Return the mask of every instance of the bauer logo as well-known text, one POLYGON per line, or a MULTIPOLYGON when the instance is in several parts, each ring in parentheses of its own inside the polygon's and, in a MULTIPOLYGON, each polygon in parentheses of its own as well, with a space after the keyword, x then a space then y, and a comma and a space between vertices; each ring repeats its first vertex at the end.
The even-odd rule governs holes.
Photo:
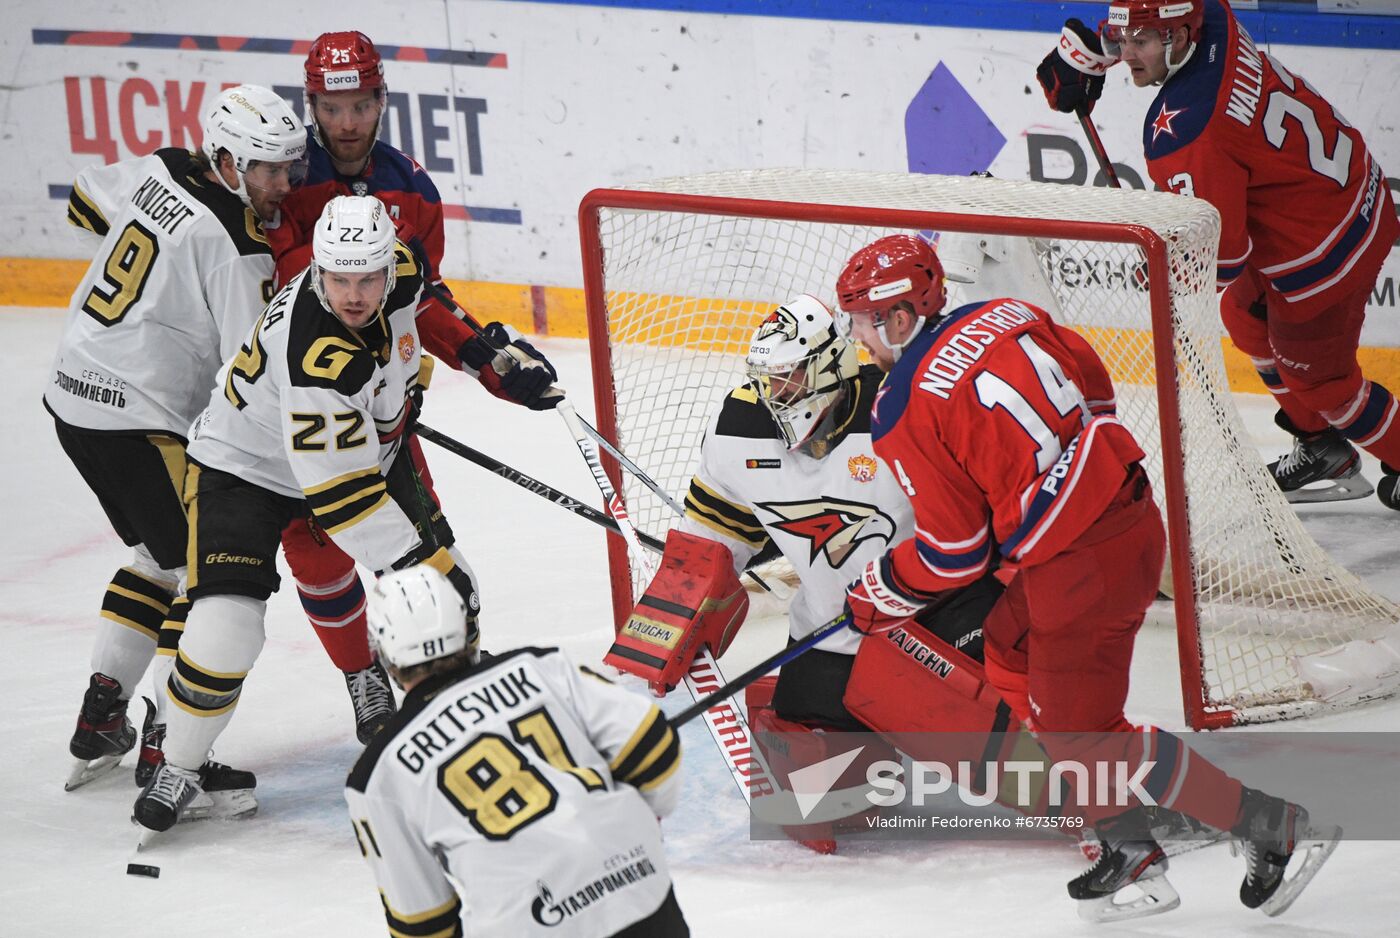
POLYGON ((329 71, 324 74, 324 81, 327 91, 357 89, 360 85, 360 76, 358 70, 343 70, 339 71, 329 71))
POLYGON ((912 292, 912 279, 907 277, 892 282, 871 288, 868 293, 868 300, 875 301, 912 292))

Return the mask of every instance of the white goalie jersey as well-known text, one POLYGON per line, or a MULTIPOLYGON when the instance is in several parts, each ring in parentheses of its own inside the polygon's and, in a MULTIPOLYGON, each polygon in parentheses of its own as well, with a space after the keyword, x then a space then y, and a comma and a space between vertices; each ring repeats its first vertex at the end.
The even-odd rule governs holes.
POLYGON ((421 355, 415 317, 423 281, 410 251, 401 244, 396 246, 396 283, 378 316, 362 329, 350 329, 324 307, 312 288, 308 271, 303 271, 273 298, 247 335, 241 349, 220 368, 207 406, 191 427, 188 457, 199 465, 227 472, 268 490, 306 502, 311 513, 340 547, 371 570, 384 570, 416 548, 421 541, 414 524, 389 494, 385 476, 399 451, 410 417, 408 393, 418 379, 421 355))
POLYGON ((78 174, 68 205, 68 222, 102 240, 97 254, 74 293, 44 401, 51 413, 70 425, 86 429, 161 432, 184 438, 222 361, 233 354, 270 296, 274 261, 258 219, 240 199, 203 175, 205 166, 186 150, 169 148, 145 157, 85 169, 78 174))
POLYGON ((613 934, 657 911, 671 889, 657 818, 673 809, 679 794, 680 741, 658 709, 646 699, 574 667, 558 649, 521 648, 486 660, 467 671, 434 675, 413 689, 390 724, 371 742, 347 779, 346 799, 359 843, 378 883, 391 935, 449 935, 467 934, 473 936, 598 938, 613 934))
MULTIPOLYGON (((847 585, 857 578, 867 563, 914 533, 912 506, 890 468, 875 456, 870 433, 870 412, 882 376, 874 366, 864 366, 855 380, 841 437, 823 459, 788 450, 771 415, 748 385, 731 392, 715 412, 702 444, 700 464, 687 495, 680 530, 724 543, 732 552, 737 572, 771 542, 793 566, 801 583, 789 607, 790 636, 801 639, 843 613, 847 585)), ((826 651, 855 654, 861 636, 845 629, 818 646, 826 651)))

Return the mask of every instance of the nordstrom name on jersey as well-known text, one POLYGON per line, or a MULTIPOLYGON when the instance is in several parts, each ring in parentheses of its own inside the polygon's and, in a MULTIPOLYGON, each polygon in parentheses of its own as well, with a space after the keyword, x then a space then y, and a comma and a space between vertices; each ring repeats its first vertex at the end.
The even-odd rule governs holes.
POLYGON ((419 730, 412 733, 409 742, 400 746, 396 752, 397 760, 415 775, 423 770, 429 759, 469 733, 471 727, 492 716, 520 706, 543 694, 542 689, 531 680, 523 666, 503 675, 482 687, 469 691, 443 707, 439 713, 419 730))
POLYGON ((961 326, 951 337, 939 340, 943 345, 928 364, 919 384, 919 389, 948 400, 957 382, 982 356, 995 339, 1027 323, 1038 321, 1039 317, 1029 306, 1014 300, 1006 300, 961 326))

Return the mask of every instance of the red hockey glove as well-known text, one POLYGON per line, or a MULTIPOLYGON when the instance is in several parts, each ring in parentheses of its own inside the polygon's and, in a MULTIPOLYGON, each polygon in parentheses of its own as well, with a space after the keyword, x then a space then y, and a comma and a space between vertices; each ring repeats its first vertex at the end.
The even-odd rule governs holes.
POLYGON ((887 632, 917 615, 927 604, 892 585, 893 580, 888 553, 869 562, 860 577, 847 586, 846 610, 854 629, 868 635, 887 632))
POLYGON ((1056 49, 1051 51, 1040 64, 1036 72, 1037 78, 1051 107, 1058 111, 1068 113, 1083 109, 1084 113, 1090 113, 1101 94, 1106 70, 1119 60, 1106 54, 1098 34, 1084 25, 1079 19, 1073 18, 1065 23, 1056 49))
POLYGON ((458 352, 465 369, 475 374, 492 394, 535 410, 551 410, 563 399, 561 395, 548 393, 558 375, 550 362, 514 328, 498 322, 492 322, 485 327, 480 335, 463 343, 458 352))
POLYGON ((611 666, 646 679, 656 696, 663 696, 681 681, 701 646, 708 647, 717 658, 725 652, 748 611, 748 595, 734 573, 732 553, 719 542, 673 529, 668 535, 661 566, 603 660, 611 666))

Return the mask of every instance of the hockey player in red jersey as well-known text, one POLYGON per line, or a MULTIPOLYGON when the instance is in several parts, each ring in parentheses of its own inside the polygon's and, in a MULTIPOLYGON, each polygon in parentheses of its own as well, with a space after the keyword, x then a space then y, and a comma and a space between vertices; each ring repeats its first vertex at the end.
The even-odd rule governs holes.
MULTIPOLYGON (((1024 723, 1041 736, 1053 760, 1155 762, 1142 786, 1158 804, 1232 833, 1245 842, 1249 867, 1240 900, 1275 915, 1289 905, 1329 853, 1339 832, 1312 841, 1304 809, 1243 786, 1157 727, 1136 727, 1123 716, 1134 637, 1156 592, 1165 549, 1164 531, 1135 439, 1114 415, 1114 388, 1103 364, 1082 336, 1055 324, 1043 309, 1010 297, 970 303, 946 314, 943 270, 933 247, 914 235, 882 238, 852 255, 837 283, 843 324, 887 373, 871 416, 875 452, 894 472, 914 505, 916 533, 874 558, 848 590, 847 607, 857 630, 874 635, 900 626, 948 590, 962 587, 984 574, 996 553, 1015 576, 983 625, 986 676, 1024 723), (1283 871, 1296 847, 1305 847, 1298 874, 1284 886, 1283 871)), ((1086 918, 1120 918, 1167 911, 1180 901, 1163 876, 1167 862, 1137 806, 1114 817, 1090 808, 1103 848, 1099 862, 1068 885, 1086 918), (1116 904, 1115 893, 1135 882, 1144 896, 1116 904)))
POLYGON ((1098 34, 1076 20, 1067 21, 1058 46, 1036 72, 1051 105, 1061 111, 1089 110, 1102 91, 1103 73, 1121 58, 1137 86, 1161 86, 1144 122, 1144 146, 1149 174, 1159 188, 1207 200, 1221 212, 1222 229, 1217 276, 1224 322, 1234 344, 1248 355, 1280 406, 1276 422, 1295 437, 1294 449, 1269 467, 1291 502, 1366 497, 1372 488, 1360 474, 1356 444, 1382 460, 1381 501, 1399 510, 1400 425, 1392 392, 1363 376, 1356 356, 1365 305, 1400 227, 1385 176, 1360 135, 1309 83, 1259 48, 1224 0, 1116 0, 1098 34))
MULTIPOLYGON (((400 238, 427 264, 432 282, 442 289, 439 273, 444 249, 443 210, 438 190, 420 164, 378 137, 387 96, 382 58, 370 39, 360 32, 323 33, 312 44, 305 63, 305 104, 310 125, 307 180, 283 202, 281 224, 268 231, 277 260, 278 283, 283 285, 306 268, 311 256, 311 233, 326 204, 337 195, 374 195, 387 206, 400 238)), ((362 742, 368 740, 393 711, 393 699, 384 670, 372 659, 366 630, 365 591, 352 560, 312 520, 297 519, 284 531, 283 546, 303 608, 334 663, 344 672, 356 714, 357 732, 362 742)), ((559 398, 544 395, 557 375, 546 359, 514 330, 495 322, 480 332, 457 318, 444 304, 426 292, 416 321, 425 349, 440 359, 477 375, 491 393, 534 409, 551 408, 559 398)), ((432 483, 416 436, 409 437, 409 451, 429 491, 432 483)))

